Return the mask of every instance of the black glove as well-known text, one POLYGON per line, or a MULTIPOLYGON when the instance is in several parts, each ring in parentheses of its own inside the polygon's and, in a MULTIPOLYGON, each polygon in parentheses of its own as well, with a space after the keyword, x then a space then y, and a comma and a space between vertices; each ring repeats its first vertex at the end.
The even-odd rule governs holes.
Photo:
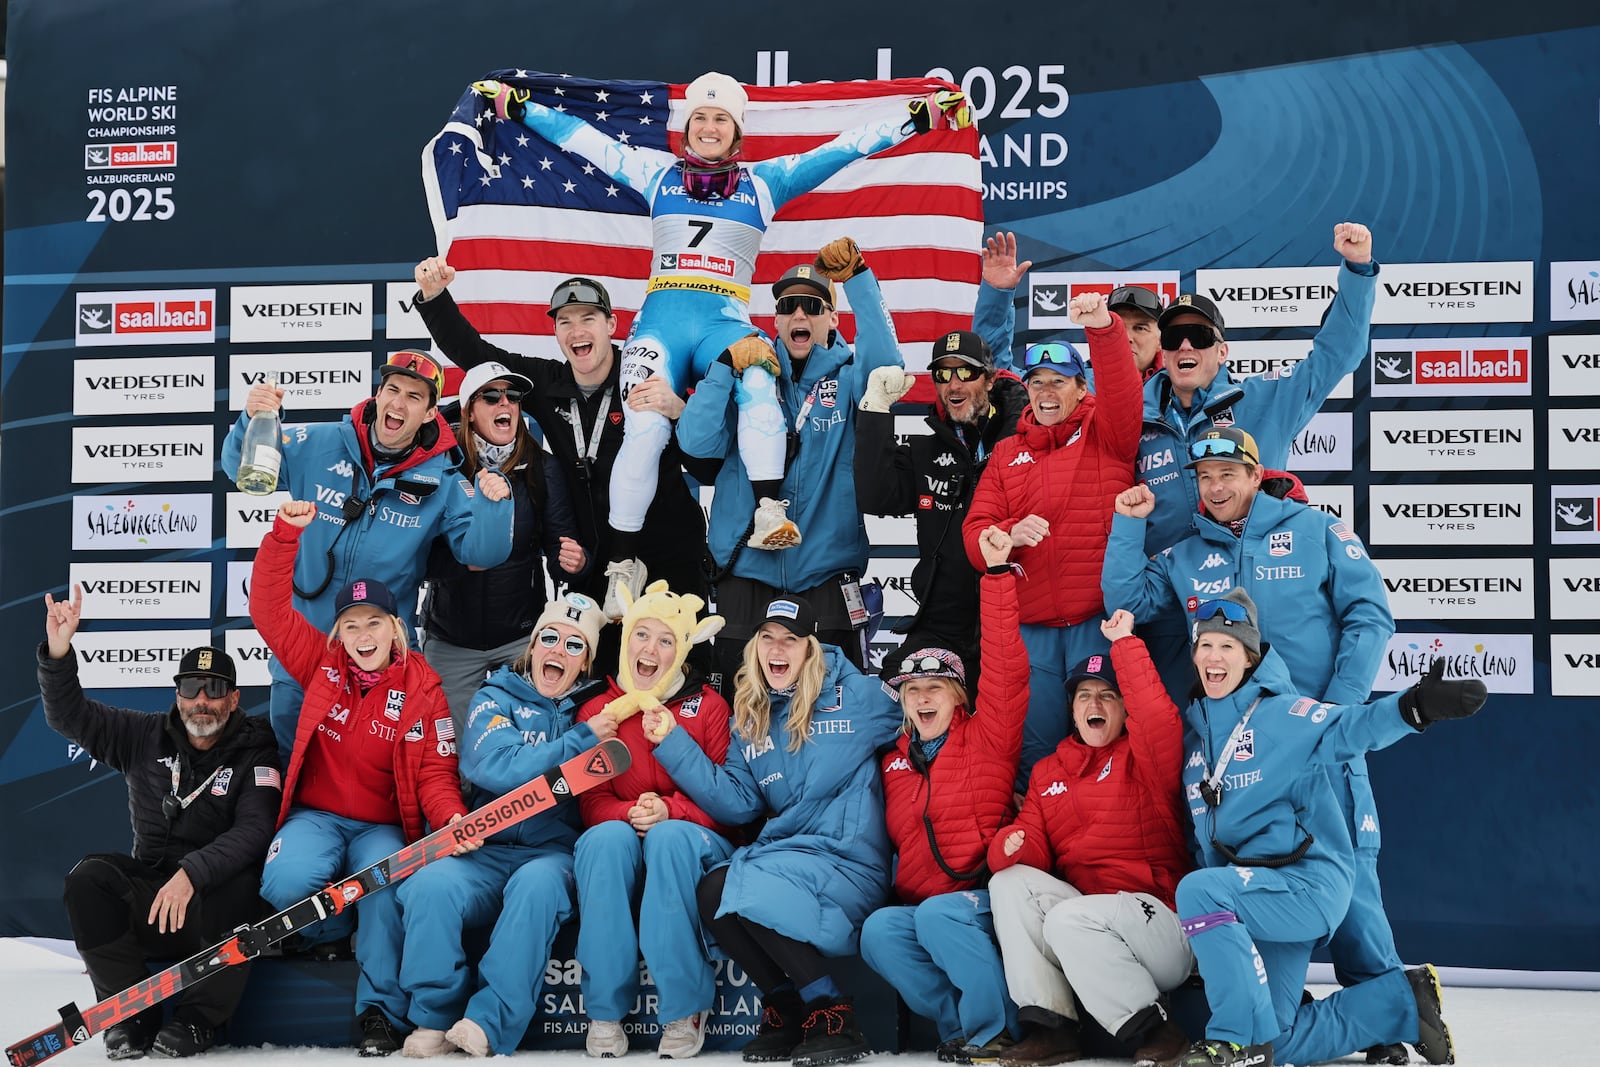
POLYGON ((1434 658, 1426 675, 1400 696, 1399 706, 1400 713, 1407 723, 1420 731, 1433 723, 1441 720, 1466 718, 1476 713, 1485 703, 1487 692, 1485 685, 1477 679, 1444 680, 1444 658, 1434 658))

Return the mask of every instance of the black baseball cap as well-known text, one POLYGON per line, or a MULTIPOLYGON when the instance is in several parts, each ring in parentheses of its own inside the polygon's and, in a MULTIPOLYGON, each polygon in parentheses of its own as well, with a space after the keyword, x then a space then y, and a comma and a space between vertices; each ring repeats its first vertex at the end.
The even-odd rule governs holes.
POLYGON ((763 620, 763 624, 770 622, 781 626, 797 636, 806 637, 816 634, 818 626, 815 612, 806 600, 800 597, 791 595, 773 599, 767 606, 763 620))
POLYGON ((209 646, 201 646, 188 651, 181 660, 179 671, 173 676, 175 682, 184 677, 216 677, 224 680, 232 687, 237 687, 236 667, 233 659, 225 651, 209 646))
POLYGON ((1109 653, 1096 653, 1079 662, 1072 670, 1064 684, 1069 701, 1074 697, 1078 684, 1087 680, 1098 680, 1120 695, 1120 689, 1109 653))
POLYGON ((335 599, 335 619, 349 608, 360 605, 371 606, 391 616, 399 614, 396 599, 385 584, 377 579, 357 579, 341 588, 335 599))
POLYGON ((1108 309, 1114 311, 1124 307, 1131 307, 1153 319, 1159 319, 1163 310, 1158 294, 1142 286, 1126 285, 1118 287, 1112 291, 1107 301, 1108 309))
POLYGON ((600 282, 586 277, 572 277, 559 284, 553 292, 547 314, 553 319, 563 307, 574 305, 595 307, 608 317, 613 314, 611 299, 608 292, 600 282))
POLYGON ((1158 316, 1158 328, 1164 329, 1173 318, 1183 313, 1195 313, 1208 320, 1220 334, 1225 329, 1223 318, 1216 304, 1205 296, 1195 293, 1184 293, 1175 298, 1158 316))
POLYGON ((811 289, 825 300, 830 307, 838 307, 833 282, 811 264, 798 264, 787 271, 771 286, 774 297, 782 295, 785 290, 793 286, 803 286, 811 289))
POLYGON ((976 333, 958 330, 949 332, 933 343, 930 358, 930 366, 943 359, 954 359, 986 371, 994 370, 994 361, 988 344, 976 333))

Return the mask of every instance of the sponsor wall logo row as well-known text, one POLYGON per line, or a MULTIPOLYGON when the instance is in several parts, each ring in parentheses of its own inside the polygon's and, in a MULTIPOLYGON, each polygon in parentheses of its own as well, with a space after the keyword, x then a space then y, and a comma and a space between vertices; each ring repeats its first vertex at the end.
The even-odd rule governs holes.
MULTIPOLYGON (((1521 471, 1533 469, 1534 413, 1528 409, 1462 411, 1375 411, 1370 413, 1371 469, 1377 471, 1521 471)), ((1549 468, 1557 470, 1592 470, 1600 468, 1600 409, 1552 409, 1548 412, 1549 468)))
MULTIPOLYGON (((212 412, 216 402, 215 357, 188 356, 153 361, 147 358, 77 359, 74 365, 74 415, 120 415, 135 411, 142 413, 212 412)), ((372 394, 371 352, 353 352, 233 354, 229 356, 228 409, 242 411, 250 388, 272 376, 285 391, 285 405, 291 410, 319 409, 345 411, 372 394)))
MULTIPOLYGON (((236 343, 370 341, 374 335, 374 286, 369 283, 316 285, 238 286, 229 289, 229 341, 236 343)), ((218 301, 216 288, 118 291, 85 291, 76 293, 74 340, 78 347, 205 343, 216 340, 218 301)), ((386 318, 384 335, 389 338, 426 338, 428 334, 412 302, 416 289, 410 282, 393 282, 384 284, 386 318)))
MULTIPOLYGON (((152 562, 126 563, 75 562, 70 565, 69 584, 81 586, 84 595, 83 616, 86 620, 139 619, 209 619, 212 615, 212 564, 205 562, 152 562)), ((247 617, 252 560, 227 561, 224 573, 226 599, 225 614, 230 618, 247 617)))
MULTIPOLYGON (((81 632, 74 636, 73 647, 78 657, 80 682, 87 689, 144 688, 170 689, 184 654, 193 647, 215 644, 212 630, 205 629, 81 632)), ((270 684, 268 666, 272 655, 256 630, 227 630, 223 635, 223 649, 235 659, 240 686, 265 686, 270 684)))

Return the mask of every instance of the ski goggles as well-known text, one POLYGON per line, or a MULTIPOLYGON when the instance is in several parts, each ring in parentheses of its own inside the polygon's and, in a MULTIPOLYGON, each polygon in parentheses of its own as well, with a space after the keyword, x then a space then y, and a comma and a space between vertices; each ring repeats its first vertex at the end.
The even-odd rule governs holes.
POLYGON ((1185 340, 1192 348, 1198 350, 1208 349, 1220 342, 1213 327, 1202 323, 1184 323, 1163 327, 1160 331, 1160 341, 1163 351, 1178 351, 1185 340))
POLYGON ((1224 599, 1212 599, 1200 603, 1195 610, 1195 620, 1200 621, 1209 620, 1220 614, 1227 621, 1237 623, 1249 622, 1249 612, 1245 606, 1235 601, 1224 599))
POLYGON ((1129 306, 1133 307, 1153 318, 1158 318, 1163 309, 1159 297, 1147 287, 1129 285, 1116 288, 1111 293, 1107 301, 1107 307, 1112 310, 1129 306))
POLYGON ((390 356, 380 373, 383 378, 395 373, 404 373, 418 378, 430 384, 433 388, 433 397, 436 402, 444 393, 444 375, 440 365, 425 354, 412 350, 403 350, 390 356))
POLYGON ((564 636, 552 628, 547 628, 536 634, 538 645, 548 649, 554 649, 560 644, 568 656, 577 657, 584 655, 589 647, 584 638, 577 636, 564 636))
POLYGON ((1191 454, 1195 459, 1218 458, 1224 457, 1237 459, 1245 462, 1252 466, 1259 466, 1259 457, 1244 443, 1225 436, 1203 438, 1193 442, 1190 448, 1191 454))
POLYGON ((210 699, 221 699, 233 690, 233 685, 223 678, 208 676, 184 676, 176 680, 177 695, 185 699, 196 699, 203 691, 210 699))
POLYGON ((485 388, 476 395, 476 399, 480 399, 490 405, 496 405, 500 403, 503 397, 513 404, 520 404, 524 394, 522 390, 511 388, 485 388))
POLYGON ((1068 345, 1057 342, 1030 344, 1025 351, 1024 362, 1024 377, 1036 370, 1044 368, 1052 369, 1067 377, 1083 376, 1085 372, 1084 364, 1076 352, 1068 345))
POLYGON ((580 277, 566 280, 557 287, 552 296, 548 313, 549 317, 554 318, 562 307, 569 305, 583 305, 596 307, 607 316, 612 315, 612 307, 609 295, 600 284, 589 279, 580 277))
POLYGON ((801 295, 786 295, 777 298, 775 307, 777 315, 792 315, 799 311, 803 311, 807 316, 814 317, 821 315, 830 307, 821 296, 801 295))
POLYGON ((981 368, 963 364, 952 367, 935 367, 930 369, 930 376, 935 383, 946 384, 954 377, 962 382, 970 382, 983 376, 984 372, 981 368))

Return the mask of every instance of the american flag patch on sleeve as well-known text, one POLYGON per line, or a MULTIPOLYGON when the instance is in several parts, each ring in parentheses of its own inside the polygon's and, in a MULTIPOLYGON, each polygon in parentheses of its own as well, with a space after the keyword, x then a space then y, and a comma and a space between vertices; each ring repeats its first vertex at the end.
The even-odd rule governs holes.
POLYGON ((454 724, 452 718, 446 717, 435 721, 436 734, 440 740, 455 740, 455 735, 454 724))
POLYGON ((471 480, 464 479, 458 479, 458 483, 464 494, 469 498, 475 497, 475 488, 471 480))
POLYGON ((1350 541, 1357 540, 1357 534, 1348 527, 1345 523, 1339 522, 1331 525, 1329 529, 1340 541, 1350 541))
POLYGON ((278 768, 272 767, 256 766, 254 770, 254 781, 256 786, 281 789, 281 777, 278 768))

